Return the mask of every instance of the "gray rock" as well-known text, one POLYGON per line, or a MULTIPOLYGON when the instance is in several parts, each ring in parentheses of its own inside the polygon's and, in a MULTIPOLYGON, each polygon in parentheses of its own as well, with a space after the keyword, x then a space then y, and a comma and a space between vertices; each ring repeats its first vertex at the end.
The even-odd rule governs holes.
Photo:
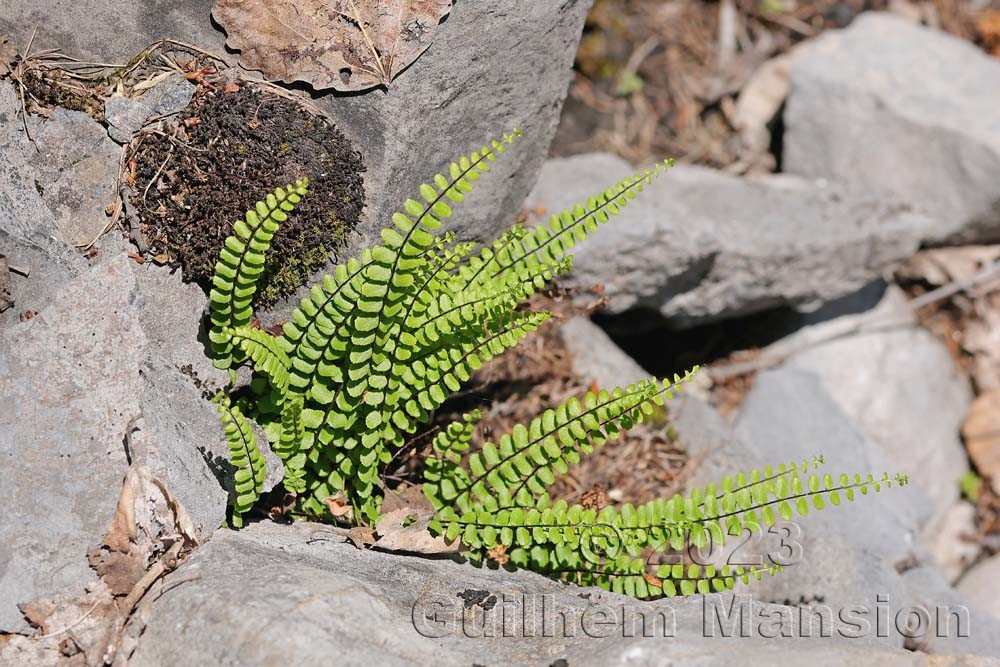
POLYGON ((864 664, 924 664, 919 658, 899 650, 841 636, 802 638, 797 631, 779 641, 763 637, 767 629, 755 620, 762 615, 784 613, 798 619, 798 610, 746 601, 748 632, 741 640, 724 637, 714 621, 715 610, 728 611, 732 596, 710 596, 642 603, 598 590, 569 587, 529 572, 482 569, 449 561, 356 550, 321 525, 260 523, 239 532, 222 531, 163 583, 165 592, 134 623, 144 628, 129 663, 137 666, 175 664, 305 665, 326 662, 334 655, 343 664, 409 665, 529 664, 548 665, 564 659, 569 665, 750 664, 771 664, 776 658, 830 665, 860 660, 864 664), (595 625, 594 619, 610 621, 606 626, 595 625))
POLYGON ((562 339, 570 355, 573 371, 582 380, 595 382, 599 387, 608 388, 627 385, 648 379, 652 376, 626 353, 618 347, 602 329, 588 319, 578 316, 561 323, 559 331, 562 339))
MULTIPOLYGON (((227 374, 214 367, 205 352, 206 335, 201 324, 208 300, 199 286, 181 282, 180 273, 147 263, 133 266, 138 289, 139 316, 148 341, 142 369, 144 387, 141 404, 143 418, 136 425, 134 461, 151 467, 159 475, 189 512, 197 530, 206 538, 224 522, 226 510, 226 492, 219 483, 230 480, 229 453, 216 408, 209 399, 229 382, 227 374)), ((262 432, 258 432, 258 443, 268 463, 268 475, 264 490, 271 490, 283 477, 281 461, 271 451, 262 432)))
POLYGON ((936 568, 924 566, 905 571, 902 576, 906 589, 906 601, 899 611, 893 610, 891 623, 907 628, 907 616, 911 616, 910 627, 917 630, 917 637, 906 637, 905 646, 910 649, 947 656, 979 655, 1000 658, 1000 621, 975 601, 950 587, 936 568), (919 623, 930 630, 921 632, 919 623))
POLYGON ((99 0, 85 4, 24 0, 9 0, 4 4, 0 19, 0 33, 10 33, 16 37, 14 43, 20 46, 35 32, 32 50, 55 49, 84 61, 124 64, 158 39, 171 38, 195 44, 210 51, 224 55, 224 36, 213 27, 209 16, 215 0, 178 0, 165 7, 157 0, 138 0, 124 4, 117 4, 109 0, 99 0))
POLYGON ((136 284, 124 254, 92 269, 60 290, 50 306, 28 322, 9 326, 0 336, 0 454, 6 463, 0 475, 0 501, 5 509, 0 529, 0 631, 19 631, 27 628, 15 605, 39 596, 57 593, 79 594, 95 578, 84 557, 86 550, 98 543, 113 512, 127 464, 123 440, 129 421, 139 416, 142 385, 139 373, 145 339, 131 302, 136 284))
POLYGON ((829 31, 803 46, 791 68, 791 91, 784 116, 785 125, 783 167, 787 172, 839 182, 856 192, 875 193, 931 211, 937 222, 927 235, 928 240, 1000 240, 1000 111, 1000 62, 965 41, 884 13, 864 13, 845 30, 829 31))
MULTIPOLYGON (((9 119, 0 132, 0 162, 20 172, 22 181, 34 189, 51 212, 63 240, 70 245, 85 245, 97 239, 110 222, 105 210, 115 199, 114 187, 118 173, 120 149, 108 136, 106 130, 96 121, 82 112, 56 108, 47 120, 30 115, 28 125, 33 142, 28 139, 16 118, 16 112, 10 111, 13 92, 8 83, 0 82, 0 113, 9 119)), ((12 194, 23 194, 27 188, 20 188, 12 194)))
POLYGON ((971 405, 972 393, 967 377, 957 368, 943 344, 914 322, 905 297, 897 288, 890 288, 879 307, 867 313, 840 318, 809 327, 782 341, 782 347, 794 348, 800 343, 832 338, 825 342, 809 345, 788 359, 788 365, 815 373, 837 405, 884 454, 894 467, 907 474, 928 496, 934 505, 928 529, 932 534, 940 527, 943 516, 959 497, 958 481, 968 470, 967 458, 959 436, 960 428, 971 405), (844 335, 833 337, 839 331, 847 331, 844 335), (848 331, 860 326, 861 331, 848 331))
MULTIPOLYGON (((72 276, 84 269, 85 261, 75 253, 60 239, 57 223, 34 187, 35 172, 29 166, 19 167, 0 159, 0 253, 8 257, 9 262, 29 270, 29 276, 11 273, 11 290, 16 305, 0 314, 0 332, 9 324, 18 321, 20 315, 28 311, 36 312, 48 306, 58 289, 72 276)), ((7 86, 0 86, 1 93, 7 86)))
POLYGON ((956 590, 965 596, 971 603, 976 605, 992 615, 995 619, 1000 620, 1000 556, 995 555, 978 563, 964 574, 956 586, 956 590))
POLYGON ((162 115, 181 110, 188 104, 194 91, 194 85, 177 75, 172 75, 148 90, 137 100, 121 96, 114 96, 105 101, 105 119, 109 126, 108 132, 112 139, 121 144, 129 143, 133 134, 142 128, 148 118, 162 115))
POLYGON ((0 159, 0 253, 8 257, 9 262, 29 270, 30 275, 11 274, 12 290, 15 306, 0 314, 0 332, 9 323, 17 322, 20 315, 28 311, 36 312, 47 306, 57 290, 72 276, 82 271, 86 263, 63 242, 57 222, 40 195, 42 184, 41 177, 33 167, 24 163, 25 156, 34 151, 19 129, 19 104, 12 86, 0 81, 0 156, 8 159, 0 159))
MULTIPOLYGON (((796 557, 786 550, 777 552, 789 564, 780 575, 763 583, 762 594, 773 600, 821 600, 828 604, 844 605, 865 604, 874 592, 898 596, 900 585, 895 566, 914 557, 927 558, 918 545, 919 526, 929 510, 927 498, 913 485, 901 489, 896 487, 865 496, 858 495, 855 502, 811 512, 808 517, 795 517, 790 538, 802 547, 796 557)), ((784 368, 759 374, 735 424, 735 430, 757 452, 758 458, 773 464, 808 459, 823 453, 826 462, 817 473, 829 472, 836 478, 842 472, 880 475, 884 471, 894 471, 878 447, 872 444, 842 412, 816 375, 797 369, 784 368)), ((750 551, 756 554, 770 554, 776 541, 772 538, 750 551)), ((896 645, 901 645, 902 638, 895 636, 896 645)))
MULTIPOLYGON (((699 167, 677 166, 661 177, 624 210, 621 219, 613 220, 574 250, 574 270, 568 280, 580 285, 604 284, 611 299, 610 312, 644 307, 658 311, 674 326, 682 327, 734 317, 784 305, 807 311, 860 289, 898 261, 911 255, 928 222, 927 218, 869 199, 850 200, 838 188, 786 175, 742 179, 699 167)), ((528 208, 541 203, 553 214, 602 190, 632 171, 621 159, 602 153, 548 161, 528 202, 528 208)))

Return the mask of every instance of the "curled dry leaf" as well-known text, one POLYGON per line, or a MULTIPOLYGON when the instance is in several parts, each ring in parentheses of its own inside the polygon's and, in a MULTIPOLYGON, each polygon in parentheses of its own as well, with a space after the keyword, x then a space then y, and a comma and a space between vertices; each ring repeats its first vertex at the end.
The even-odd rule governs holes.
POLYGON ((345 535, 346 539, 352 543, 357 549, 364 549, 375 543, 374 531, 370 527, 364 526, 359 526, 346 531, 345 535))
POLYGON ((317 89, 333 88, 342 91, 357 91, 388 84, 429 46, 440 20, 450 12, 452 0, 304 0, 294 3, 276 3, 269 0, 217 0, 212 14, 227 32, 227 45, 241 52, 241 62, 246 67, 261 70, 267 78, 286 82, 305 81, 317 89))
POLYGON ((347 502, 345 494, 339 491, 336 495, 325 498, 323 502, 326 504, 329 511, 333 517, 338 518, 349 515, 352 511, 351 505, 347 502))
POLYGON ((172 544, 179 541, 188 548, 197 545, 197 537, 191 520, 185 509, 161 481, 154 477, 147 466, 131 466, 126 475, 115 512, 101 545, 89 551, 87 557, 92 567, 102 578, 113 595, 120 596, 127 595, 146 572, 154 558, 172 544))
POLYGON ((35 636, 11 635, 12 642, 0 644, 0 664, 17 665, 24 667, 39 667, 53 665, 68 665, 72 667, 98 667, 102 665, 106 647, 112 639, 113 626, 111 622, 119 613, 114 602, 106 595, 89 593, 77 598, 61 594, 50 598, 39 599, 17 605, 25 618, 37 631, 35 636))
POLYGON ((376 547, 383 550, 425 554, 457 553, 461 545, 458 540, 448 545, 442 536, 433 536, 429 530, 429 524, 434 515, 434 509, 419 486, 405 486, 398 489, 387 491, 383 503, 383 514, 376 526, 376 532, 380 538, 374 543, 376 547))
POLYGON ((509 561, 506 551, 506 547, 501 543, 497 543, 488 550, 487 554, 489 558, 500 565, 506 565, 509 561))
POLYGON ((598 485, 594 485, 592 489, 584 493, 581 497, 581 505, 586 509, 592 509, 599 511, 611 504, 611 500, 604 488, 598 485))

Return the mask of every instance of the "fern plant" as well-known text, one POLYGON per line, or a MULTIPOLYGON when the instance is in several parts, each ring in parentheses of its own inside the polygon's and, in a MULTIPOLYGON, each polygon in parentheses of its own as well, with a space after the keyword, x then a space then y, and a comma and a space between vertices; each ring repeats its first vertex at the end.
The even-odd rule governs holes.
MULTIPOLYGON (((339 265, 310 290, 277 337, 252 326, 251 304, 273 234, 309 190, 306 179, 275 190, 238 221, 220 253, 210 297, 210 339, 217 366, 231 370, 245 362, 253 365, 252 395, 235 400, 218 397, 237 475, 233 524, 260 497, 264 465, 243 412, 260 422, 285 468, 284 486, 295 495, 300 513, 323 517, 330 497, 350 503, 355 523, 376 523, 382 496, 380 469, 429 416, 478 369, 538 328, 550 315, 523 308, 529 297, 571 266, 570 249, 619 212, 653 180, 673 164, 669 160, 634 175, 531 228, 515 225, 484 247, 458 241, 441 227, 477 182, 520 135, 517 131, 454 161, 419 188, 419 198, 408 199, 381 235, 382 242, 339 265)), ((473 412, 438 435, 426 464, 424 491, 437 513, 430 529, 451 541, 460 539, 469 558, 510 562, 569 580, 644 597, 722 590, 776 567, 752 569, 670 564, 648 569, 644 556, 724 541, 727 534, 759 530, 815 508, 907 481, 905 477, 820 477, 807 471, 822 460, 780 466, 724 479, 720 484, 644 505, 598 508, 552 501, 546 489, 571 465, 647 417, 691 380, 696 370, 664 381, 655 379, 573 399, 473 452, 468 451, 479 415, 473 412)))

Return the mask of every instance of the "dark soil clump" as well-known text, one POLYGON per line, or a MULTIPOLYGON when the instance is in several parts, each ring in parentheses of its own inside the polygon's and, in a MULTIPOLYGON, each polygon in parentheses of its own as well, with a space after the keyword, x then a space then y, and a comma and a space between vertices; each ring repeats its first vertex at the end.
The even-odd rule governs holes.
POLYGON ((134 147, 136 203, 151 255, 183 269, 184 280, 209 284, 219 252, 235 221, 274 188, 308 176, 310 193, 275 234, 254 305, 264 307, 293 292, 341 246, 357 223, 364 205, 362 156, 329 120, 311 113, 290 100, 243 85, 230 84, 224 88, 202 87, 182 113, 161 132, 141 134, 134 147))

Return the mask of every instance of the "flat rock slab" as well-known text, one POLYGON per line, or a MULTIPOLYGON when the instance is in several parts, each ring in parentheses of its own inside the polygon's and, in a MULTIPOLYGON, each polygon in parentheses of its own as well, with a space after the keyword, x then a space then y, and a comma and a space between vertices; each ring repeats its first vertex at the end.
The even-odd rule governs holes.
POLYGON ((107 227, 110 220, 106 210, 115 200, 115 190, 120 158, 120 148, 109 138, 105 129, 85 113, 56 108, 47 120, 31 122, 32 136, 41 151, 33 161, 41 177, 40 184, 42 198, 55 216, 62 236, 71 246, 84 246, 97 240, 107 227))
POLYGON ((885 13, 863 13, 847 29, 829 31, 803 45, 792 63, 791 90, 784 115, 783 168, 786 172, 842 183, 853 191, 877 194, 933 212, 936 222, 927 237, 931 241, 958 240, 1000 240, 1000 60, 988 56, 969 42, 885 13))
MULTIPOLYGON (((658 311, 672 326, 683 327, 749 314, 780 305, 807 311, 862 288, 890 266, 912 254, 930 221, 925 217, 877 200, 849 197, 837 187, 786 175, 742 179, 699 167, 677 166, 665 173, 589 239, 574 249, 574 269, 568 280, 583 287, 604 284, 613 314, 637 307, 658 311)), ((540 203, 550 215, 582 202, 634 171, 622 159, 606 154, 591 154, 547 161, 527 203, 529 210, 540 203)))
POLYGON ((932 513, 927 525, 929 533, 937 532, 946 513, 959 498, 959 479, 968 471, 967 456, 959 436, 960 428, 972 402, 972 391, 966 376, 955 364, 946 347, 913 320, 904 295, 897 288, 891 287, 877 308, 861 315, 848 316, 807 327, 781 342, 782 347, 791 348, 802 342, 803 349, 789 358, 787 365, 815 373, 838 406, 901 472, 909 474, 915 485, 924 491, 932 502, 932 513), (835 334, 855 325, 861 330, 839 336, 835 334), (809 344, 828 336, 827 342, 809 344))
POLYGON ((98 543, 113 512, 127 464, 123 440, 129 422, 138 416, 142 382, 139 372, 145 338, 130 301, 136 285, 127 259, 123 254, 71 281, 53 300, 52 305, 27 322, 10 326, 0 335, 0 455, 6 462, 0 474, 0 503, 5 509, 0 528, 0 631, 19 631, 28 628, 15 605, 39 596, 57 593, 82 594, 83 586, 96 578, 83 557, 87 549, 98 543))
MULTIPOLYGON (((34 189, 54 217, 60 238, 71 246, 83 246, 96 241, 111 221, 105 209, 114 202, 121 149, 108 135, 106 129, 91 117, 81 112, 55 108, 48 119, 30 115, 27 121, 31 140, 23 130, 18 103, 11 85, 0 81, 0 162, 7 164, 6 169, 16 170, 21 182, 34 189)), ((32 200, 22 204, 15 199, 12 206, 22 209, 33 204, 32 200)), ((9 195, 12 199, 25 191, 22 186, 9 195)))
MULTIPOLYGON (((716 604, 729 608, 731 596, 711 596, 643 603, 596 589, 569 587, 530 572, 483 569, 455 562, 357 550, 327 528, 316 524, 280 525, 262 522, 239 532, 222 531, 164 582, 165 591, 137 622, 146 624, 129 664, 139 666, 170 664, 306 665, 323 663, 396 665, 549 664, 588 665, 690 663, 710 665, 771 663, 778 655, 815 664, 926 664, 920 657, 861 639, 792 637, 776 642, 762 638, 754 621, 745 639, 724 638, 716 626, 709 635, 702 620, 712 621, 716 604)), ((780 608, 755 602, 753 609, 773 613, 780 608)))

